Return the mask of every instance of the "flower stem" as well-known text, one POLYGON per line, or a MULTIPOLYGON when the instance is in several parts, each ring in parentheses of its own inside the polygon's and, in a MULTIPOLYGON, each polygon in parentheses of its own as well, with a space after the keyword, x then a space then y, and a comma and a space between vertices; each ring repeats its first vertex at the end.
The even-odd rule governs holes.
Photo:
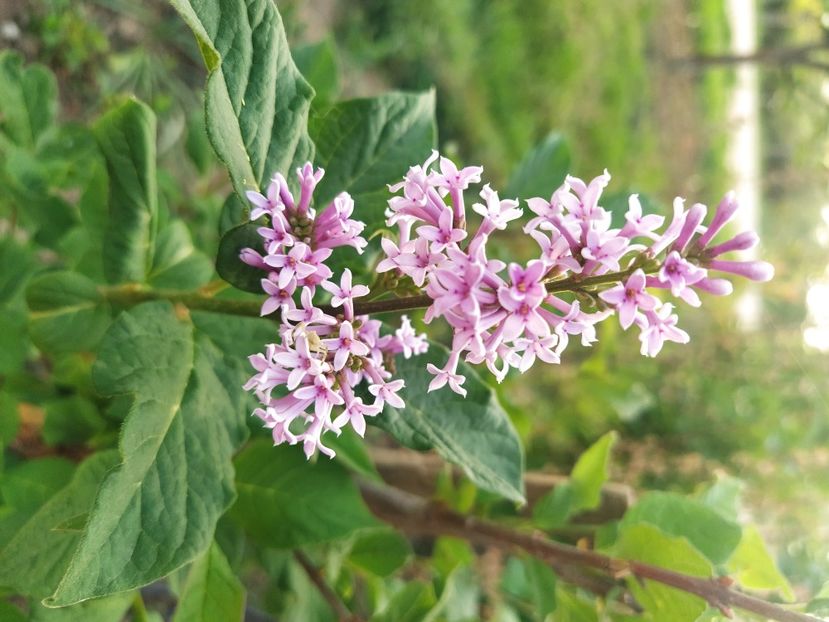
MULTIPOLYGON (((213 297, 217 288, 210 284, 198 290, 187 291, 156 289, 140 284, 125 284, 113 286, 100 286, 99 292, 103 298, 115 305, 129 307, 150 301, 164 300, 187 307, 188 309, 252 317, 260 317, 261 302, 257 300, 238 300, 213 297)), ((354 308, 356 315, 378 314, 426 308, 432 304, 432 298, 425 294, 363 302, 355 301, 354 308)), ((624 270, 600 275, 583 277, 576 275, 567 278, 546 282, 547 292, 581 291, 586 288, 618 282, 625 279, 641 266, 635 264, 624 270)), ((321 309, 326 313, 336 315, 338 310, 324 304, 321 309)), ((280 314, 274 313, 268 317, 277 320, 280 314)))

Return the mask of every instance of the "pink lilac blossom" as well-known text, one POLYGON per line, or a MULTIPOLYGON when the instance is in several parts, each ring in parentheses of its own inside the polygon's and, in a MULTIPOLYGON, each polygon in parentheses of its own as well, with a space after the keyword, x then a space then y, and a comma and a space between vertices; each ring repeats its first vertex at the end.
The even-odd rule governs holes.
POLYGON ((408 277, 433 300, 424 317, 428 323, 442 317, 453 329, 452 348, 444 366, 427 365, 433 377, 429 391, 448 385, 456 393, 465 394, 460 361, 486 365, 500 382, 512 367, 524 373, 537 359, 557 364, 572 335, 580 335, 584 346, 596 341, 596 324, 616 313, 624 330, 637 325, 644 355, 656 356, 665 341, 688 342, 688 334, 677 327, 673 306, 651 293, 662 290, 692 306, 700 305, 698 291, 720 295, 731 293, 731 283, 711 273, 725 272, 760 281, 771 279, 774 271, 768 263, 720 260, 724 252, 744 250, 757 243, 757 236, 748 231, 712 247, 711 242, 734 214, 737 203, 731 192, 721 201, 709 226, 702 224, 708 209, 697 203, 686 209, 684 199, 675 199, 672 218, 660 233, 666 218, 644 213, 637 195, 631 196, 622 228, 612 228, 612 214, 600 205, 602 194, 611 179, 608 171, 588 182, 569 176, 548 200, 537 196, 526 201, 533 216, 522 229, 538 243, 539 255, 525 264, 502 262, 487 258, 487 242, 523 214, 516 200, 502 198, 487 184, 478 192, 483 202, 473 203, 472 210, 481 218, 476 230, 468 227, 464 193, 481 181, 482 167, 461 168, 434 151, 424 164, 411 167, 401 182, 388 187, 397 195, 389 200, 387 225, 399 227, 398 240, 382 239, 385 256, 377 266, 377 272, 395 272, 398 278, 408 277), (586 312, 580 299, 597 310, 586 312), (580 297, 560 293, 564 291, 577 292, 580 297))
POLYGON ((297 171, 300 189, 299 199, 295 200, 282 176, 275 175, 264 195, 251 191, 247 196, 253 207, 251 219, 266 218, 268 223, 258 229, 263 241, 264 255, 256 249, 243 249, 240 254, 241 261, 266 272, 261 284, 266 297, 261 310, 262 316, 279 312, 278 343, 267 344, 264 352, 248 357, 255 373, 245 385, 262 403, 254 413, 272 433, 274 444, 301 444, 308 458, 318 452, 332 457, 335 452, 322 441, 327 431, 338 435, 349 424, 361 436, 366 432, 366 417, 376 416, 386 404, 400 408, 405 405, 399 394, 405 385, 403 379, 394 379, 386 364, 396 353, 408 357, 424 352, 429 346, 424 334, 416 334, 410 322, 404 315, 399 330, 381 337, 380 322, 354 313, 354 299, 369 294, 368 286, 353 283, 351 270, 344 270, 338 283, 332 282, 333 272, 324 264, 335 247, 350 246, 361 253, 367 242, 360 236, 365 224, 352 218, 354 204, 348 193, 342 193, 317 214, 311 204, 314 190, 324 172, 307 164, 297 171), (318 286, 331 294, 330 307, 338 312, 336 316, 314 303, 318 286), (367 404, 355 393, 355 388, 364 381, 374 400, 367 404))

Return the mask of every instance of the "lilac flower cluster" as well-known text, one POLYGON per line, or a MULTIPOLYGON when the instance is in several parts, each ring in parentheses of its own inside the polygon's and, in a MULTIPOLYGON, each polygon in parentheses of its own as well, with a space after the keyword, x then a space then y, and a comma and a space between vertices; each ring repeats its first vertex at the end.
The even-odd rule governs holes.
POLYGON ((512 367, 525 372, 537 359, 557 364, 571 336, 578 335, 585 346, 596 340, 595 324, 616 313, 623 328, 639 327, 642 354, 655 357, 666 341, 687 343, 688 333, 678 328, 672 304, 662 301, 647 290, 663 290, 691 305, 700 305, 698 290, 722 296, 732 291, 731 283, 710 273, 725 272, 764 282, 772 277, 772 267, 764 262, 725 261, 719 258, 726 252, 751 248, 759 241, 755 233, 743 233, 712 247, 711 242, 738 208, 732 193, 723 198, 708 226, 702 224, 708 209, 699 203, 686 210, 682 199, 674 201, 673 217, 663 231, 664 216, 643 214, 637 195, 631 196, 623 227, 612 228, 611 214, 598 204, 611 176, 606 171, 588 183, 570 176, 549 198, 531 198, 526 202, 533 215, 523 229, 538 244, 538 256, 525 264, 507 263, 486 256, 489 238, 523 215, 516 200, 502 199, 487 183, 479 192, 481 200, 470 207, 481 219, 476 231, 469 235, 464 192, 481 181, 482 167, 461 168, 435 151, 423 165, 412 166, 402 181, 389 189, 403 194, 390 199, 387 224, 399 228, 398 242, 382 239, 385 257, 376 270, 408 277, 432 299, 424 320, 443 317, 453 329, 452 349, 444 367, 427 366, 433 376, 430 391, 447 385, 462 396, 465 377, 457 371, 459 362, 484 363, 500 382, 512 367), (560 296, 563 291, 576 292, 575 296, 560 296))
MULTIPOLYGON (((407 278, 431 300, 424 317, 427 323, 441 316, 453 329, 451 353, 442 368, 429 363, 430 391, 446 386, 465 396, 459 362, 485 364, 500 382, 513 367, 524 373, 537 360, 557 364, 571 337, 578 336, 584 346, 596 342, 596 323, 617 314, 623 330, 638 326, 642 355, 656 356, 667 340, 685 344, 690 336, 678 326, 673 304, 654 294, 660 290, 692 306, 700 305, 699 291, 720 295, 732 292, 731 283, 713 273, 729 273, 760 281, 771 279, 774 270, 766 262, 723 260, 724 253, 752 248, 759 240, 753 232, 742 233, 716 245, 712 242, 738 209, 734 194, 727 194, 708 224, 703 224, 708 208, 696 203, 686 210, 683 199, 675 199, 672 218, 644 214, 637 195, 631 196, 622 227, 613 228, 611 213, 598 204, 611 176, 606 171, 588 183, 571 176, 547 199, 537 197, 526 200, 532 215, 522 230, 537 244, 536 256, 524 264, 504 262, 487 256, 488 240, 524 214, 517 200, 503 199, 486 183, 471 208, 478 223, 473 232, 468 226, 465 193, 481 181, 482 167, 461 168, 435 151, 423 165, 412 166, 401 182, 391 186, 387 225, 398 227, 398 239, 382 238, 383 257, 375 270, 388 275, 378 279, 380 296, 398 294, 400 279, 407 278)), ((337 281, 326 262, 336 247, 351 246, 360 254, 368 243, 361 235, 366 225, 352 217, 355 203, 343 192, 317 214, 310 203, 324 171, 307 164, 297 171, 300 193, 296 200, 282 175, 275 175, 265 194, 249 191, 253 219, 267 218, 268 224, 259 228, 264 253, 247 247, 240 259, 264 272, 262 316, 279 311, 279 341, 249 359, 256 372, 244 387, 257 395, 262 405, 254 412, 272 432, 275 443, 302 443, 307 457, 318 451, 333 456, 320 437, 329 430, 337 434, 348 424, 363 436, 367 417, 378 415, 386 404, 401 409, 404 379, 393 379, 391 360, 398 354, 409 357, 427 350, 425 335, 417 335, 406 315, 394 334, 381 335, 381 322, 355 313, 355 299, 369 295, 369 287, 353 283, 351 270, 345 269, 337 281), (318 287, 330 294, 329 307, 315 305, 318 287), (367 404, 354 390, 365 380, 370 398, 367 404)), ((415 308, 424 302, 421 296, 399 301, 395 309, 415 308)))
POLYGON ((323 444, 321 437, 327 430, 338 434, 349 423, 361 437, 365 431, 365 417, 376 416, 387 403, 394 407, 404 407, 399 392, 405 384, 402 379, 393 380, 387 363, 390 357, 400 353, 407 357, 424 352, 428 346, 424 335, 417 335, 405 315, 402 319, 401 326, 394 334, 381 335, 381 323, 366 316, 355 316, 353 300, 368 295, 369 287, 352 283, 352 271, 345 269, 337 283, 332 281, 333 273, 324 263, 336 247, 351 246, 361 253, 367 242, 359 235, 366 225, 352 218, 354 203, 347 193, 340 194, 317 215, 311 204, 313 192, 324 172, 307 164, 297 171, 300 187, 299 199, 295 200, 284 178, 278 174, 274 176, 265 195, 252 191, 246 194, 253 207, 251 219, 267 218, 268 224, 257 229, 263 240, 264 254, 250 248, 242 250, 241 258, 245 263, 263 270, 262 288, 267 295, 260 314, 267 315, 279 311, 279 343, 267 345, 265 351, 248 358, 256 372, 245 385, 245 390, 253 390, 262 404, 254 412, 272 432, 274 443, 302 444, 307 457, 318 451, 333 457, 334 452, 323 444), (331 294, 330 306, 340 312, 334 315, 313 304, 319 286, 331 294), (364 379, 373 398, 369 404, 355 394, 355 389, 364 379), (335 407, 341 412, 333 417, 335 407))

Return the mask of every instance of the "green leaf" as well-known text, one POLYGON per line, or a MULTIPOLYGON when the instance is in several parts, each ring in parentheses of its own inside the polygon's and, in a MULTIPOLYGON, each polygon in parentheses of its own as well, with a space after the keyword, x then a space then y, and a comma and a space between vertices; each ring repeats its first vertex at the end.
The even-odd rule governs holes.
POLYGON ((552 529, 564 525, 572 514, 574 492, 570 482, 562 482, 539 499, 532 508, 534 522, 543 529, 552 529))
MULTIPOLYGON (((277 327, 270 319, 253 318, 238 316, 229 316, 225 314, 201 311, 192 311, 191 320, 200 333, 208 337, 222 352, 233 357, 246 360, 248 356, 264 350, 266 344, 274 341, 278 338, 277 327)), ((245 374, 253 375, 254 371, 245 361, 242 366, 245 374)))
POLYGON ((434 569, 443 576, 449 576, 457 567, 472 565, 476 559, 475 553, 471 545, 465 540, 447 536, 437 537, 432 551, 431 564, 434 569))
POLYGON ((441 622, 448 621, 457 622, 475 620, 479 619, 480 611, 480 603, 482 598, 480 580, 477 572, 470 564, 456 568, 446 577, 437 603, 429 612, 427 616, 423 618, 423 622, 441 622))
POLYGON ((338 436, 331 435, 326 440, 329 447, 336 452, 335 460, 339 462, 352 471, 367 478, 380 482, 382 479, 375 467, 365 441, 349 426, 338 436))
POLYGON ((191 239, 190 233, 185 223, 180 220, 175 220, 162 229, 158 235, 152 267, 147 277, 148 282, 155 288, 188 289, 196 289, 207 283, 213 275, 213 265, 209 258, 203 253, 195 249, 191 239))
POLYGON ((16 606, 4 600, 0 600, 0 620, 7 622, 26 622, 29 618, 16 606))
POLYGON ((245 609, 245 589, 233 572, 218 545, 214 543, 203 555, 192 564, 181 594, 173 622, 201 622, 205 620, 220 620, 224 622, 243 621, 245 609))
POLYGON ((312 118, 309 129, 317 148, 316 164, 325 169, 325 175, 315 190, 315 205, 325 206, 341 192, 348 191, 355 201, 355 216, 368 224, 367 235, 385 222, 384 214, 389 196, 387 185, 401 179, 411 165, 422 163, 436 143, 436 129, 434 113, 435 101, 434 91, 419 93, 406 93, 394 92, 373 98, 351 100, 336 104, 319 117, 312 118))
POLYGON ((409 541, 396 531, 386 528, 381 529, 360 531, 355 536, 348 555, 348 561, 362 569, 381 577, 386 577, 405 564, 412 552, 409 541))
POLYGON ((58 491, 33 513, 17 524, 11 533, 2 528, 3 534, 7 536, 0 549, 0 584, 12 588, 15 592, 42 599, 53 591, 65 569, 78 542, 80 531, 67 527, 82 516, 89 510, 100 482, 110 468, 117 464, 117 453, 113 451, 96 453, 80 465, 69 483, 58 491))
POLYGON ((307 44, 293 49, 293 57, 298 69, 314 89, 316 94, 312 103, 314 108, 320 108, 335 100, 339 92, 339 72, 337 64, 335 45, 332 40, 328 39, 314 44, 307 44))
POLYGON ((0 492, 4 506, 9 506, 18 510, 34 512, 45 503, 57 492, 70 482, 75 468, 74 464, 63 458, 51 457, 46 457, 24 462, 4 472, 0 478, 0 492))
POLYGON ((707 506, 712 508, 725 518, 734 522, 737 522, 741 507, 741 500, 742 492, 745 486, 744 482, 736 478, 725 475, 718 475, 717 480, 709 487, 700 492, 697 498, 707 506))
POLYGON ((599 620, 595 605, 580 598, 570 590, 564 588, 561 584, 557 584, 555 591, 556 605, 556 609, 552 615, 545 619, 545 622, 598 622, 599 620))
POLYGON ((39 65, 31 65, 23 69, 21 56, 14 52, 5 51, 0 54, 0 91, 3 95, 0 99, 0 131, 11 141, 19 146, 34 147, 42 134, 54 124, 57 108, 57 84, 53 74, 46 67, 39 65))
POLYGON ((36 260, 30 246, 24 244, 15 239, 13 235, 4 235, 0 240, 0 304, 4 304, 16 296, 36 268, 36 260))
POLYGON ((45 404, 46 415, 42 434, 45 442, 49 445, 78 445, 86 442, 98 433, 102 432, 107 426, 107 422, 100 414, 97 406, 88 399, 77 395, 53 400, 45 404))
MULTIPOLYGON (((241 225, 248 224, 250 220, 250 207, 246 200, 241 199, 235 192, 230 192, 224 202, 220 212, 218 226, 218 232, 220 237, 235 227, 241 225)), ((258 245, 262 245, 261 237, 258 245)))
POLYGON ((807 605, 805 611, 814 615, 823 616, 829 615, 829 582, 825 582, 818 592, 807 605))
POLYGON ((421 622, 428 614, 431 609, 438 603, 432 585, 418 581, 414 581, 405 584, 391 599, 385 608, 371 618, 371 622, 421 622))
POLYGON ((761 590, 778 590, 788 602, 793 602, 795 597, 791 586, 787 580, 781 573, 766 546, 756 526, 750 525, 743 529, 742 538, 739 544, 728 561, 727 566, 729 572, 733 574, 740 585, 745 588, 761 590))
POLYGON ((78 273, 68 272, 49 272, 33 279, 27 288, 26 297, 29 310, 29 331, 33 341, 43 350, 49 354, 92 350, 99 342, 109 323, 109 307, 99 292, 94 282, 78 273))
POLYGON ((20 425, 20 419, 17 408, 17 401, 7 390, 0 390, 0 447, 5 447, 14 439, 18 432, 20 425))
POLYGON ((257 440, 250 443, 235 459, 238 498, 231 511, 234 518, 255 539, 265 545, 280 548, 288 548, 340 538, 359 528, 375 526, 377 522, 366 508, 356 486, 346 471, 335 462, 327 459, 308 462, 298 447, 280 446, 275 448, 269 441, 257 440))
POLYGON ((171 0, 173 5, 193 32, 198 43, 208 71, 205 108, 207 133, 218 157, 227 167, 236 192, 241 196, 277 171, 287 175, 296 167, 313 159, 313 145, 307 133, 308 112, 314 91, 297 69, 291 56, 281 18, 272 0, 247 0, 244 4, 219 0, 171 0))
POLYGON ((220 276, 235 287, 244 291, 262 294, 261 280, 267 275, 263 270, 248 265, 242 262, 239 255, 243 248, 252 248, 258 252, 264 253, 263 241, 257 230, 261 226, 251 223, 247 223, 229 229, 222 237, 219 244, 216 261, 216 269, 220 276))
POLYGON ((0 202, 14 204, 20 222, 34 237, 37 242, 56 249, 63 244, 63 239, 80 220, 80 211, 67 198, 80 194, 85 194, 96 171, 104 168, 103 160, 93 134, 88 128, 77 125, 50 126, 39 138, 34 148, 8 144, 0 147, 0 202))
POLYGON ((102 483, 81 542, 63 579, 49 602, 51 606, 63 606, 89 598, 136 588, 166 575, 200 555, 211 543, 217 520, 234 499, 231 455, 245 437, 243 375, 237 361, 225 357, 207 337, 195 333, 188 317, 179 315, 168 302, 143 303, 118 317, 103 340, 92 376, 100 393, 107 396, 132 395, 133 403, 122 428, 119 447, 123 462, 102 483))
POLYGON ((532 620, 544 620, 547 615, 556 609, 556 590, 557 580, 555 575, 548 565, 533 557, 509 557, 501 579, 502 589, 511 597, 525 603, 534 614, 532 620))
POLYGON ((608 477, 608 467, 612 448, 617 438, 616 432, 609 432, 600 438, 579 457, 571 472, 569 481, 557 485, 537 501, 533 509, 533 519, 542 528, 551 529, 565 524, 569 518, 581 511, 595 509, 601 503, 601 490, 608 477))
POLYGON ((581 511, 594 509, 599 506, 601 499, 601 490, 608 477, 608 467, 612 448, 617 439, 617 435, 614 431, 604 435, 581 455, 572 469, 570 476, 570 484, 573 493, 571 509, 573 513, 581 511))
MULTIPOLYGON (((640 561, 697 577, 712 577, 713 565, 704 557, 684 538, 668 536, 653 525, 640 524, 623 527, 613 553, 620 558, 640 561)), ((706 602, 697 596, 651 581, 641 584, 638 579, 631 577, 628 581, 629 588, 637 600, 645 609, 647 619, 659 622, 666 620, 673 622, 694 622, 707 608, 706 602)))
POLYGON ((0 158, 5 157, 4 165, 0 170, 0 206, 7 203, 13 206, 24 228, 34 233, 33 238, 37 244, 54 248, 60 240, 79 220, 77 210, 53 190, 49 179, 44 176, 44 171, 37 154, 15 145, 8 144, 0 152, 0 158))
POLYGON ((0 308, 0 324, 3 328, 0 332, 0 374, 6 375, 17 374, 20 370, 31 350, 31 343, 27 336, 27 319, 28 315, 24 305, 22 301, 11 308, 0 308))
POLYGON ((654 491, 644 494, 634 506, 628 510, 621 522, 622 528, 641 523, 647 523, 655 526, 669 536, 684 537, 714 564, 725 563, 740 541, 741 531, 739 525, 725 518, 709 507, 700 502, 674 493, 654 491))
POLYGON ((109 282, 144 282, 151 267, 158 215, 156 165, 156 120, 151 108, 136 100, 130 99, 104 114, 95 124, 94 133, 105 158, 109 175, 109 219, 103 242, 104 274, 109 282))
POLYGON ((405 380, 406 385, 400 394, 406 403, 404 410, 399 410, 388 406, 372 422, 389 432, 402 444, 417 449, 433 448, 445 459, 459 466, 474 483, 482 488, 518 502, 524 502, 523 481, 523 452, 516 432, 494 393, 467 364, 461 363, 457 372, 467 377, 464 387, 468 396, 462 397, 446 387, 430 393, 427 388, 433 377, 426 369, 428 362, 442 367, 448 356, 447 349, 432 342, 428 352, 423 355, 397 361, 397 375, 405 380))
POLYGON ((535 197, 548 198, 563 182, 568 172, 570 165, 570 151, 563 137, 556 133, 551 133, 537 146, 530 151, 519 164, 512 174, 506 188, 501 195, 507 197, 517 197, 524 199, 535 197))
POLYGON ((207 173, 209 167, 213 161, 213 155, 209 139, 206 130, 204 116, 200 109, 189 114, 187 120, 187 132, 185 146, 187 154, 200 174, 203 175, 207 173))
POLYGON ((117 622, 123 620, 134 599, 134 594, 127 592, 103 598, 89 600, 72 606, 55 609, 46 607, 39 603, 33 603, 30 622, 117 622))

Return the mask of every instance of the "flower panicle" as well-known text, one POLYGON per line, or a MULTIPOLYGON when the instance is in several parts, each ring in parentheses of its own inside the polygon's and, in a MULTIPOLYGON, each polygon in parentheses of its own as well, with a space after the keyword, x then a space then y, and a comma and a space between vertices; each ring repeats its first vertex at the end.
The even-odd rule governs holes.
MULTIPOLYGON (((525 264, 505 262, 488 256, 488 242, 525 214, 517 200, 502 197, 488 184, 482 185, 470 207, 478 226, 469 227, 465 194, 482 181, 482 166, 459 167, 435 151, 422 165, 412 166, 401 181, 388 187, 395 195, 388 201, 387 225, 397 228, 397 239, 381 238, 382 256, 375 271, 395 275, 385 281, 394 284, 407 277, 432 300, 423 317, 427 324, 441 317, 452 329, 451 351, 443 367, 429 363, 430 392, 444 387, 465 396, 461 362, 486 365, 500 383, 511 369, 524 373, 538 360, 557 365, 572 336, 588 347, 596 341, 596 324, 616 315, 623 329, 638 328, 642 355, 656 357, 666 342, 687 343, 690 336, 678 326, 674 303, 664 302, 658 293, 697 307, 701 304, 699 292, 725 296, 734 288, 719 272, 764 282, 774 275, 768 262, 724 259, 726 253, 749 250, 759 242, 756 233, 744 232, 718 243, 713 242, 738 209, 734 194, 726 194, 706 226, 707 206, 675 199, 671 218, 644 213, 638 195, 631 195, 622 227, 613 227, 612 215, 599 202, 612 177, 607 171, 587 182, 569 175, 548 199, 536 196, 525 201, 532 215, 522 229, 537 245, 537 256, 525 264)), ((243 248, 240 260, 262 271, 263 316, 279 312, 279 340, 249 358, 255 372, 245 386, 259 398, 261 406, 254 412, 272 432, 274 443, 302 444, 308 458, 318 452, 335 455, 321 438, 328 431, 338 435, 347 424, 363 436, 367 417, 377 416, 385 406, 402 409, 405 380, 393 376, 393 357, 425 353, 429 343, 405 315, 394 334, 381 334, 381 322, 359 313, 354 300, 370 295, 369 287, 355 282, 349 268, 336 277, 326 262, 336 248, 348 246, 361 254, 365 248, 364 223, 354 218, 354 201, 345 191, 324 207, 314 206, 313 195, 325 172, 309 163, 297 170, 299 195, 295 198, 283 176, 275 174, 265 192, 247 192, 262 241, 261 249, 243 248), (314 301, 319 296, 330 296, 329 313, 314 301)))
POLYGON ((596 323, 616 314, 623 328, 639 327, 643 355, 656 356, 666 341, 686 343, 690 337, 678 327, 673 304, 664 302, 652 292, 660 289, 692 306, 700 306, 699 291, 716 294, 730 293, 732 284, 712 273, 725 272, 759 281, 771 279, 774 269, 764 261, 722 261, 722 253, 749 249, 759 241, 753 232, 740 234, 715 246, 710 245, 738 208, 732 192, 723 199, 708 226, 702 225, 708 208, 698 203, 687 209, 682 199, 675 200, 670 221, 659 215, 644 214, 638 195, 631 195, 622 227, 613 229, 611 213, 599 204, 611 177, 607 171, 587 182, 569 175, 548 199, 536 196, 525 201, 532 215, 522 229, 538 244, 539 256, 523 265, 488 258, 487 241, 523 215, 517 200, 502 197, 487 183, 478 192, 481 200, 470 207, 480 220, 474 232, 468 227, 464 193, 481 181, 482 167, 460 168, 434 151, 424 164, 411 167, 402 181, 389 187, 396 195, 389 202, 387 225, 398 227, 398 241, 382 240, 384 255, 377 272, 393 271, 424 288, 432 302, 424 317, 428 323, 440 316, 454 330, 450 355, 444 367, 428 366, 434 377, 430 391, 446 385, 462 395, 464 378, 458 367, 460 361, 486 365, 500 382, 512 368, 524 373, 537 359, 557 364, 571 336, 579 336, 585 346, 596 341, 596 323), (564 296, 549 292, 557 282, 569 278, 576 296, 564 296), (580 288, 578 281, 608 275, 607 287, 580 288))

